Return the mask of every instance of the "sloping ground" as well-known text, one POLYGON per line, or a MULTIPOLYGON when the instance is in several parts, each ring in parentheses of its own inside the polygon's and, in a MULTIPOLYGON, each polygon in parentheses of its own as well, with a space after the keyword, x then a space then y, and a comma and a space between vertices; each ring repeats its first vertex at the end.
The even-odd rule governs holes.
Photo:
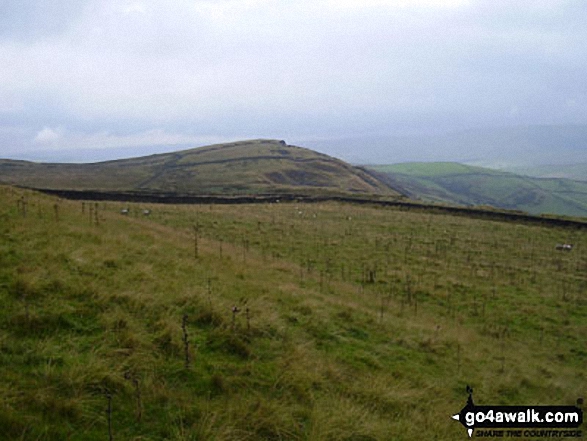
POLYGON ((534 214, 541 214, 545 213, 572 216, 587 216, 587 183, 568 179, 542 178, 535 178, 484 168, 454 163, 407 163, 393 165, 375 166, 371 168, 388 176, 389 182, 403 189, 409 196, 429 201, 467 205, 488 205, 501 208, 525 211, 534 214))
POLYGON ((463 426, 449 418, 466 404, 466 385, 473 386, 477 405, 572 405, 584 395, 587 323, 585 230, 480 220, 448 215, 336 203, 187 206, 72 202, 29 191, 0 187, 0 440, 185 440, 398 441, 467 439, 463 426), (572 252, 556 252, 553 245, 562 240, 576 245, 572 252), (198 219, 197 257, 193 224, 198 219), (150 218, 140 215, 143 207, 152 209, 150 218), (120 207, 129 207, 129 216, 120 215, 120 207))
POLYGON ((304 148, 287 145, 284 141, 270 140, 251 140, 144 157, 88 164, 52 164, 5 160, 0 162, 0 182, 14 184, 32 188, 111 191, 132 191, 192 194, 256 194, 260 193, 313 192, 318 191, 384 195, 395 196, 400 195, 369 173, 337 159, 304 148))

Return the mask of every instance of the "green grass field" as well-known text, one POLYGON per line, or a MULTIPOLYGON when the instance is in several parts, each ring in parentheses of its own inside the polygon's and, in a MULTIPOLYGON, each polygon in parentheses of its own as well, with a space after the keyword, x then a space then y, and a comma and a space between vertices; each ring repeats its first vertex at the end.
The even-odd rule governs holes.
POLYGON ((466 205, 490 205, 496 207, 523 211, 534 214, 550 214, 587 217, 587 183, 568 179, 550 178, 536 178, 485 168, 455 163, 411 163, 376 166, 369 167, 390 176, 396 184, 402 187, 413 197, 417 197, 428 201, 466 205))
POLYGON ((192 440, 466 440, 464 428, 449 417, 465 405, 467 383, 474 388, 476 404, 572 405, 587 393, 587 256, 586 231, 483 220, 417 211, 344 204, 166 205, 72 202, 9 187, 0 187, 0 391, 0 432, 9 440, 108 440, 192 440), (575 243, 572 252, 555 251, 556 243, 575 243), (147 218, 140 213, 146 207, 153 212, 147 218), (119 213, 128 206, 128 217, 119 213))

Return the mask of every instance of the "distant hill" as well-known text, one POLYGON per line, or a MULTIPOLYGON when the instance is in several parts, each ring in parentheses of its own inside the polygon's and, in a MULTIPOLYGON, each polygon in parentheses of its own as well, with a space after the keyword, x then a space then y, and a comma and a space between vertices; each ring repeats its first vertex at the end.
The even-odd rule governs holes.
POLYGON ((556 178, 563 178, 583 181, 587 181, 587 162, 585 163, 543 165, 531 167, 527 166, 509 167, 504 167, 502 170, 522 175, 532 176, 533 177, 556 178))
POLYGON ((371 166, 371 168, 386 175, 389 183, 403 189, 408 196, 428 201, 466 205, 488 205, 501 208, 525 211, 534 214, 554 214, 574 216, 587 216, 587 182, 556 178, 536 178, 485 168, 447 162, 437 162, 435 163, 409 163, 379 166, 371 166))
POLYGON ((284 141, 272 140, 250 140, 135 158, 87 164, 35 163, 26 161, 0 160, 0 182, 41 189, 141 192, 187 194, 213 194, 308 193, 319 192, 373 194, 396 196, 400 195, 371 173, 329 156, 304 148, 287 145, 284 141))
POLYGON ((407 135, 403 136, 381 135, 359 135, 333 139, 308 140, 304 145, 329 153, 353 163, 386 164, 404 162, 432 162, 447 161, 472 164, 484 167, 497 168, 513 166, 531 166, 551 164, 587 163, 587 125, 538 125, 530 126, 479 128, 432 135, 407 135))

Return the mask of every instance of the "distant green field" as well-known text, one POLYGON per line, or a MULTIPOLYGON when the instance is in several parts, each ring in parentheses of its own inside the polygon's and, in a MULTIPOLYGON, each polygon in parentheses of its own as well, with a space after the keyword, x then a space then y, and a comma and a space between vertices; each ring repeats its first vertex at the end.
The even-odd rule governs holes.
POLYGON ((393 165, 371 166, 374 170, 388 175, 389 179, 404 189, 410 196, 429 201, 467 205, 488 205, 507 209, 520 210, 534 214, 553 214, 573 216, 587 216, 587 182, 559 179, 534 178, 496 170, 454 163, 407 163, 393 165))
POLYGON ((405 163, 389 165, 373 166, 369 167, 382 172, 407 174, 410 175, 426 177, 435 177, 451 175, 456 175, 480 173, 495 175, 504 175, 505 173, 485 168, 472 166, 450 162, 419 163, 405 163))
POLYGON ((439 213, 336 203, 283 203, 244 205, 162 205, 68 201, 0 185, 0 433, 5 440, 119 440, 376 440, 387 441, 467 439, 463 427, 449 417, 466 404, 466 385, 472 385, 476 404, 534 405, 572 405, 587 393, 587 254, 585 230, 473 219, 439 213), (555 251, 554 246, 561 241, 576 244, 572 252, 555 251))

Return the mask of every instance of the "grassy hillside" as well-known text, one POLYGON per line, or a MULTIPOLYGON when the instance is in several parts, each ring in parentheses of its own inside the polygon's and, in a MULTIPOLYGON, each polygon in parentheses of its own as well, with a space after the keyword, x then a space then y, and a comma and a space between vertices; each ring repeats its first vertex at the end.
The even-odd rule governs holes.
POLYGON ((465 439, 463 427, 449 418, 466 403, 465 385, 474 386, 476 404, 572 404, 587 392, 585 336, 587 332, 587 255, 585 231, 470 219, 448 215, 333 203, 177 206, 62 201, 32 192, 0 187, 0 391, 0 431, 6 439, 81 440, 121 440, 380 440, 465 439), (557 242, 571 242, 577 246, 570 254, 554 251, 557 242), (144 207, 153 210, 149 218, 139 214, 144 207), (130 207, 130 216, 120 215, 121 207, 130 207))
POLYGON ((88 164, 48 164, 6 160, 0 161, 0 182, 35 188, 116 191, 142 191, 189 194, 248 194, 293 192, 300 193, 325 192, 398 195, 395 191, 362 170, 334 158, 300 147, 290 146, 275 140, 256 140, 224 144, 144 157, 88 164))
POLYGON ((489 205, 501 208, 519 210, 535 214, 546 213, 573 216, 587 216, 587 182, 575 181, 567 179, 543 179, 517 175, 512 173, 455 163, 406 163, 381 166, 372 166, 373 169, 388 175, 391 182, 400 187, 409 195, 430 201, 469 205, 489 205))

